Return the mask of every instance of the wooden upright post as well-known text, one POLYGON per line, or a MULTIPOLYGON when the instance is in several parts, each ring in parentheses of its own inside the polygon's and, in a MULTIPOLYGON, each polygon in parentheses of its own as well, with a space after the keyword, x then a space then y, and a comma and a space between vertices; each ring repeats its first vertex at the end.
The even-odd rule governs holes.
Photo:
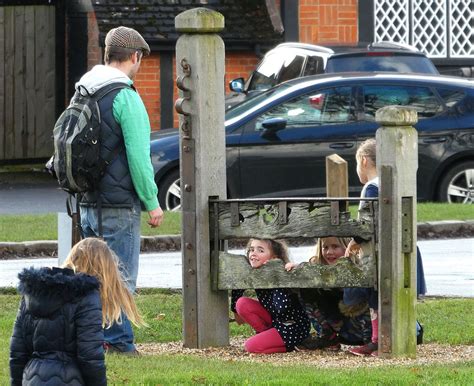
POLYGON ((417 131, 411 126, 417 122, 417 114, 414 110, 397 106, 388 106, 376 111, 376 120, 381 126, 376 133, 377 150, 376 155, 377 170, 380 180, 379 203, 379 231, 378 235, 379 247, 379 355, 384 357, 401 356, 416 357, 416 317, 415 313, 416 295, 416 208, 417 201, 416 190, 416 174, 418 163, 417 131))
MULTIPOLYGON (((348 197, 349 194, 348 189, 348 169, 347 162, 343 158, 336 154, 331 155, 326 157, 326 193, 327 197, 348 197)), ((347 202, 344 203, 344 208, 340 208, 340 210, 347 210, 347 202)))
POLYGON ((229 323, 228 296, 227 291, 213 291, 211 285, 209 218, 209 196, 216 196, 226 199, 226 169, 224 115, 224 43, 217 33, 224 28, 224 18, 220 13, 204 8, 195 8, 179 14, 175 19, 175 29, 182 33, 176 45, 177 85, 180 90, 180 97, 175 104, 180 117, 180 165, 182 200, 182 248, 183 270, 183 324, 184 346, 192 348, 227 345, 229 341, 228 327, 229 323))

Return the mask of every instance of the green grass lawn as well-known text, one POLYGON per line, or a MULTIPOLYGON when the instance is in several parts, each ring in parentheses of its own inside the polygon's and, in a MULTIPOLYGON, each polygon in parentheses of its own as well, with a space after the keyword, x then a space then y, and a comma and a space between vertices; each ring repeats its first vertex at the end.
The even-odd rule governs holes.
MULTIPOLYGON (((372 367, 325 369, 303 363, 283 365, 269 363, 253 363, 226 358, 209 359, 188 354, 184 355, 160 355, 125 358, 121 356, 107 356, 107 367, 109 384, 145 385, 170 384, 286 385, 468 385, 472 385, 474 377, 474 362, 468 359, 456 364, 440 364, 432 365, 410 364, 393 366, 383 365, 372 367)), ((418 318, 425 327, 425 343, 474 345, 474 299, 428 299, 417 305, 418 318)), ((181 341, 182 299, 180 292, 154 289, 141 291, 137 297, 138 304, 145 317, 149 327, 136 330, 136 338, 138 343, 181 341)), ((8 385, 8 350, 9 340, 19 300, 19 296, 10 289, 0 292, 0 385, 8 385)), ((231 324, 231 336, 248 336, 252 333, 248 327, 231 324)))
MULTIPOLYGON (((57 214, 52 214, 34 215, 0 215, 0 241, 17 242, 21 241, 44 240, 57 240, 57 214)), ((446 220, 474 220, 474 205, 451 204, 439 203, 419 203, 417 207, 418 222, 446 220)), ((142 219, 142 235, 147 236, 160 235, 181 234, 181 214, 178 212, 166 212, 164 221, 161 227, 157 228, 151 228, 146 224, 147 214, 143 212, 142 219)), ((357 210, 356 206, 351 206, 351 216, 355 218, 357 210)))

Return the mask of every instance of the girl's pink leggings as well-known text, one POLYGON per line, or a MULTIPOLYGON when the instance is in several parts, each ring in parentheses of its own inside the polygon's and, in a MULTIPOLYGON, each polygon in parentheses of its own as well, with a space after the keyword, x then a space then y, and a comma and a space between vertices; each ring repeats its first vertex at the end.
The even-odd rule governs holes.
POLYGON ((283 340, 277 330, 272 325, 272 321, 271 316, 267 310, 261 305, 259 301, 245 297, 238 298, 236 305, 236 310, 238 315, 255 330, 257 334, 246 341, 245 346, 246 351, 252 353, 264 353, 268 354, 273 353, 282 353, 287 351, 283 340))

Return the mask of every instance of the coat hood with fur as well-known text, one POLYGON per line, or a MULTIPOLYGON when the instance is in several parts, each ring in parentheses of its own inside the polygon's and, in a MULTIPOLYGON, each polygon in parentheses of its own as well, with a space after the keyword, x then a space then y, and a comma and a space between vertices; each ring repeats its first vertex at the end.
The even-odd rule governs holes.
POLYGON ((81 273, 75 274, 73 270, 66 268, 52 268, 44 267, 39 269, 33 268, 24 269, 18 276, 20 280, 18 290, 25 298, 26 307, 34 316, 43 317, 52 314, 64 304, 81 298, 90 292, 99 289, 99 282, 95 277, 81 273))

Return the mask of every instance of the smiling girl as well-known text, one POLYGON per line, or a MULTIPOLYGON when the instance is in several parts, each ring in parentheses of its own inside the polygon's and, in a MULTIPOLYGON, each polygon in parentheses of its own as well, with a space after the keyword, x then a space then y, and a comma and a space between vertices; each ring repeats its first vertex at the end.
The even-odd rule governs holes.
MULTIPOLYGON (((244 290, 232 290, 232 297, 231 308, 235 315, 235 319, 238 324, 247 323, 255 330, 256 334, 245 342, 245 350, 252 353, 279 353, 291 351, 306 338, 309 333, 310 327, 309 321, 295 293, 288 289, 280 288, 276 289, 255 289, 257 300, 243 296, 244 290)), ((289 262, 286 245, 281 242, 269 239, 258 239, 254 238, 249 240, 246 250, 246 255, 250 264, 253 269, 258 269, 262 267, 271 259, 280 259, 284 264, 289 262)))

